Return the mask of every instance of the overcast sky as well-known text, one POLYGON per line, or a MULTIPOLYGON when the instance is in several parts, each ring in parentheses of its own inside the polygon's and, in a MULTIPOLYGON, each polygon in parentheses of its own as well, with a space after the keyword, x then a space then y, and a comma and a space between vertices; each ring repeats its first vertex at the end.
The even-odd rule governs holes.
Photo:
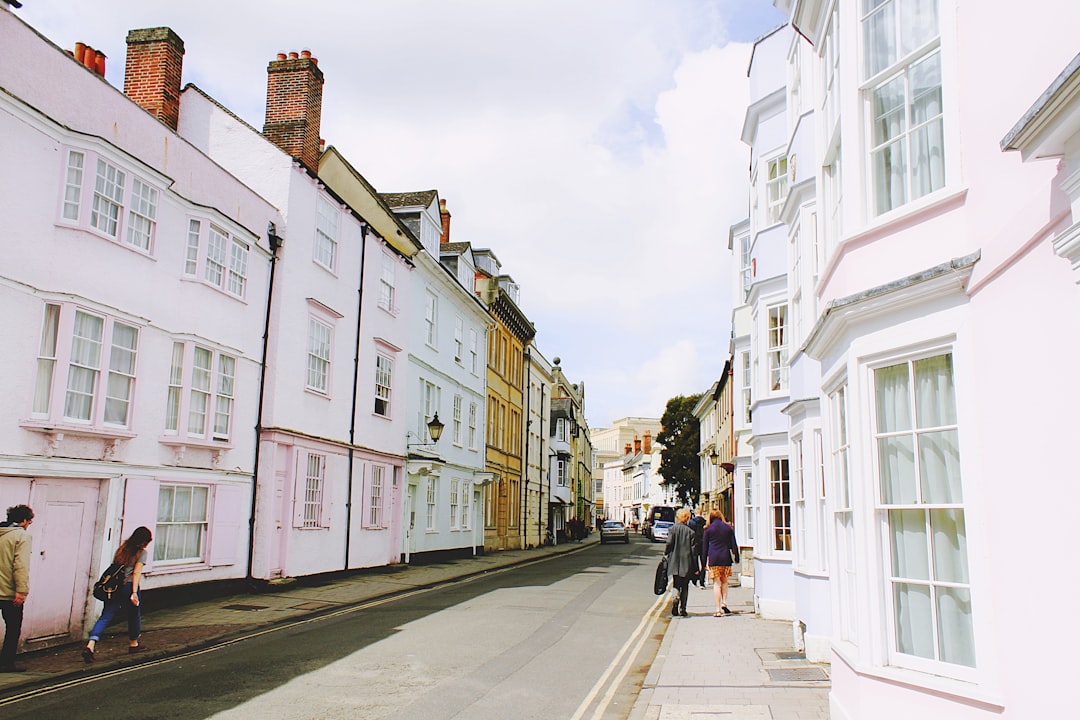
POLYGON ((492 249, 521 289, 521 306, 538 330, 537 347, 550 360, 558 356, 569 379, 586 383, 585 409, 591 428, 605 427, 622 416, 660 417, 668 397, 705 391, 717 378, 727 357, 730 329, 732 261, 727 249, 728 226, 745 216, 748 149, 738 141, 746 106, 750 42, 784 20, 768 0, 192 0, 104 0, 74 3, 51 0, 25 0, 17 15, 63 49, 81 41, 107 54, 107 80, 122 89, 126 32, 136 28, 170 26, 185 42, 183 84, 192 82, 258 129, 264 124, 266 65, 280 52, 310 49, 325 74, 322 132, 381 193, 437 189, 453 215, 451 239, 492 249))

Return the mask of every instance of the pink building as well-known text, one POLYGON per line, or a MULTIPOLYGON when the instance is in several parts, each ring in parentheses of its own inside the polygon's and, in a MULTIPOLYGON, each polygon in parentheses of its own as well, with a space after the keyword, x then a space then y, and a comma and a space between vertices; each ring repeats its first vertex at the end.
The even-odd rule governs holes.
POLYGON ((130 33, 127 92, 137 94, 156 84, 173 101, 146 110, 105 82, 97 54, 80 46, 68 53, 53 45, 0 5, 0 153, 5 158, 0 191, 7 201, 0 217, 0 302, 7 330, 0 385, 0 506, 28 502, 37 512, 24 645, 31 648, 77 639, 98 608, 87 589, 124 537, 141 524, 155 531, 145 588, 245 577, 255 444, 254 439, 271 251, 266 228, 284 220, 273 206, 220 167, 175 131, 180 65, 165 73, 132 73, 156 62, 145 51, 147 43, 166 42, 182 57, 182 41, 166 29, 130 33))
POLYGON ((821 364, 814 386, 824 435, 821 468, 826 497, 824 534, 793 532, 825 555, 831 608, 832 718, 1048 718, 1075 715, 1068 692, 1072 680, 1071 603, 1076 585, 1070 565, 1071 519, 1053 514, 1080 501, 1067 453, 1077 434, 1071 411, 1080 401, 1070 368, 1080 349, 1074 217, 1077 143, 1075 32, 1080 6, 1038 0, 1023 5, 952 0, 838 0, 831 2, 776 0, 797 31, 786 63, 788 102, 806 103, 800 122, 814 127, 810 143, 794 129, 785 154, 795 187, 808 172, 811 183, 780 210, 785 217, 803 219, 788 237, 789 295, 799 288, 805 301, 790 337, 793 352, 821 364), (1065 164, 1033 158, 1066 156, 1065 164))

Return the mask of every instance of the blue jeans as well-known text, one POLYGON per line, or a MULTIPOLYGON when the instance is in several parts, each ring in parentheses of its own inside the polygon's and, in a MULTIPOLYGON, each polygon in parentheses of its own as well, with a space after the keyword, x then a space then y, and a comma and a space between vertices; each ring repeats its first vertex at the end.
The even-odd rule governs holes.
POLYGON ((24 606, 15 604, 13 600, 0 600, 0 611, 2 615, 6 630, 0 658, 0 666, 10 666, 14 664, 21 633, 24 606))
MULTIPOLYGON (((128 627, 128 636, 130 641, 137 641, 141 633, 141 612, 140 607, 131 603, 130 598, 133 591, 133 584, 129 581, 123 586, 118 598, 106 602, 100 617, 92 628, 89 639, 99 641, 102 635, 113 619, 117 611, 122 607, 126 608, 128 627)), ((139 598, 141 603, 141 592, 139 598)))

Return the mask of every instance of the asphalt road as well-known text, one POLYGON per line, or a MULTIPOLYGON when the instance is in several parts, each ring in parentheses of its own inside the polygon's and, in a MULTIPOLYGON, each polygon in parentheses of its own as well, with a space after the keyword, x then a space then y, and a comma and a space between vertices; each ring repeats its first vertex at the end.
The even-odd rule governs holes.
POLYGON ((267 720, 392 719, 397 720, 477 720, 536 719, 613 720, 625 718, 657 649, 666 622, 651 589, 653 572, 661 547, 635 536, 629 545, 610 544, 360 606, 319 618, 256 633, 238 642, 63 683, 3 708, 3 718, 58 718, 267 720))

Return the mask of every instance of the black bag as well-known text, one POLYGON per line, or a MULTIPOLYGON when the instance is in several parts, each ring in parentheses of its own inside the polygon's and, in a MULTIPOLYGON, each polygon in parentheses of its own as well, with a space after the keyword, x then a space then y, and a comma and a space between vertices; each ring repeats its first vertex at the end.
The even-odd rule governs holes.
POLYGON ((94 585, 93 590, 93 597, 103 602, 107 602, 113 599, 114 595, 120 592, 125 582, 124 563, 114 562, 105 570, 99 579, 94 585))
POLYGON ((654 582, 654 595, 662 595, 666 592, 668 584, 668 558, 666 553, 661 559, 657 567, 654 582))

